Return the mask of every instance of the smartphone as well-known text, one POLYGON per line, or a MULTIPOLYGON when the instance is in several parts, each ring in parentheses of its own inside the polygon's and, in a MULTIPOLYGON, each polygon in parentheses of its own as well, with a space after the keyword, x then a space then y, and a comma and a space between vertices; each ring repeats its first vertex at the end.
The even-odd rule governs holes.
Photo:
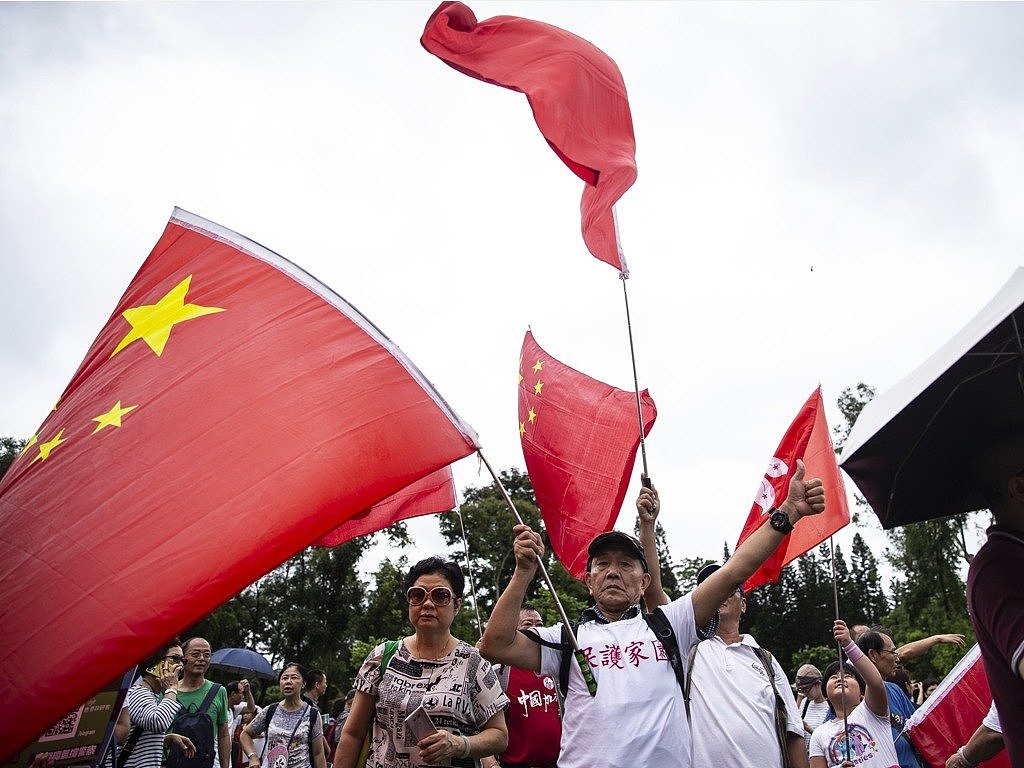
POLYGON ((415 741, 418 742, 433 733, 437 730, 430 716, 425 709, 421 705, 403 720, 408 730, 413 736, 415 741))

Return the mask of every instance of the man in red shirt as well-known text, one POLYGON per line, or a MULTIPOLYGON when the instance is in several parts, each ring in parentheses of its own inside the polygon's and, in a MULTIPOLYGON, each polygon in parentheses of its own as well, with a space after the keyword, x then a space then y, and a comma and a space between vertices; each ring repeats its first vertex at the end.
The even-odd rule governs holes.
MULTIPOLYGON (((483 768, 553 768, 558 759, 561 734, 561 725, 556 681, 552 677, 539 675, 532 671, 506 666, 495 667, 510 703, 506 713, 509 740, 507 750, 499 756, 483 758, 482 763, 483 768)), ((518 630, 528 630, 545 625, 541 615, 533 605, 524 602, 519 612, 518 630)))
POLYGON ((999 712, 1006 747, 1012 766, 1024 766, 1024 590, 1021 586, 1021 576, 1024 572, 1024 427, 1019 427, 1012 432, 991 442, 974 462, 975 476, 984 492, 997 524, 988 529, 988 539, 971 562, 967 590, 969 608, 993 697, 999 712))

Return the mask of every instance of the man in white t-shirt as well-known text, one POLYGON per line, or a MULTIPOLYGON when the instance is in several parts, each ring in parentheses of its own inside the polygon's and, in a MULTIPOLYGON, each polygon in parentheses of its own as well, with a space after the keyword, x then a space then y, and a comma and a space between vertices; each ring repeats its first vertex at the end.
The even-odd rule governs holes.
MULTIPOLYGON (((559 768, 633 768, 640 765, 662 768, 689 768, 691 761, 690 729, 685 715, 682 693, 663 646, 640 613, 640 601, 651 580, 641 542, 621 532, 613 531, 597 536, 590 545, 586 582, 596 605, 584 612, 577 632, 578 644, 588 661, 598 687, 592 696, 578 664, 571 663, 564 712, 559 768)), ((824 492, 820 480, 804 481, 804 468, 801 461, 781 508, 771 510, 765 523, 737 549, 730 561, 689 594, 662 607, 684 656, 698 639, 698 630, 713 620, 720 605, 762 565, 801 517, 824 511, 824 492)), ((541 645, 517 631, 519 611, 544 551, 540 536, 525 525, 515 526, 516 571, 496 604, 481 642, 481 653, 487 659, 558 678, 562 651, 541 645)), ((659 503, 654 488, 643 488, 636 506, 649 514, 659 503)), ((560 625, 538 631, 539 638, 555 645, 561 640, 560 625)))
MULTIPOLYGON (((714 636, 697 644, 688 671, 690 677, 690 710, 693 750, 693 765, 705 768, 783 768, 783 748, 793 768, 808 768, 803 724, 785 674, 773 656, 763 651, 751 635, 739 633, 740 621, 746 607, 743 587, 739 585, 719 609, 719 627, 714 636), (783 745, 776 729, 776 710, 781 701, 787 723, 783 745)), ((696 583, 701 584, 722 567, 717 564, 708 564, 698 574, 696 583)))

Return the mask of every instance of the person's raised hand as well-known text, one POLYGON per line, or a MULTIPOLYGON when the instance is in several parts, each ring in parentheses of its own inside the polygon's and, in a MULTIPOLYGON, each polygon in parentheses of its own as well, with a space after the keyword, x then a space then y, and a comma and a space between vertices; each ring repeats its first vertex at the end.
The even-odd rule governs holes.
POLYGON ((527 571, 535 572, 544 553, 543 543, 539 534, 526 525, 518 524, 512 529, 515 536, 513 547, 517 568, 527 571))
POLYGON ((849 645, 852 641, 851 633, 845 622, 837 619, 834 623, 833 630, 834 637, 840 645, 844 648, 849 645))
MULTIPOLYGON (((636 507, 639 519, 642 524, 645 523, 654 524, 660 511, 660 502, 658 494, 653 485, 649 487, 645 485, 641 490, 636 502, 636 507)), ((646 479, 646 475, 642 475, 642 479, 646 479)))
POLYGON ((800 517, 819 514, 825 510, 825 494, 822 481, 816 478, 808 480, 804 480, 806 469, 802 460, 798 459, 796 471, 790 481, 787 497, 780 509, 789 514, 791 508, 800 517))

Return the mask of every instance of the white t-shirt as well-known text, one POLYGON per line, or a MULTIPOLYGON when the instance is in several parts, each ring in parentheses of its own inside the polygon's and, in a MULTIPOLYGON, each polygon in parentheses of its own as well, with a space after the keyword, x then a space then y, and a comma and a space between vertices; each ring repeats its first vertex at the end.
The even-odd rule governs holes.
MULTIPOLYGON (((691 671, 690 707, 693 749, 693 765, 705 768, 782 768, 783 760, 775 728, 775 691, 763 665, 753 649, 759 646, 750 635, 742 635, 739 643, 727 644, 717 635, 698 644, 691 671)), ((787 711, 787 730, 800 737, 804 736, 804 728, 788 680, 774 657, 771 667, 775 683, 787 711)))
POLYGON ((849 747, 844 732, 844 720, 840 718, 824 723, 815 730, 811 738, 810 757, 823 756, 828 766, 837 766, 849 758, 859 768, 900 768, 893 740, 889 716, 877 717, 863 701, 847 716, 846 723, 849 733, 849 747))
MULTIPOLYGON (((598 687, 596 696, 591 698, 577 663, 571 662, 563 722, 559 768, 634 768, 638 766, 656 766, 660 768, 689 768, 691 755, 690 735, 680 688, 664 649, 641 615, 610 623, 586 622, 578 628, 578 642, 590 662, 598 687)), ((674 631, 683 658, 697 639, 691 597, 687 595, 662 607, 674 631)), ((541 673, 558 680, 561 651, 541 646, 541 673)), ((551 642, 560 642, 562 625, 537 630, 540 637, 551 642)))
POLYGON ((811 730, 808 733, 805 729, 805 748, 809 751, 811 735, 816 728, 824 722, 830 709, 828 701, 815 702, 808 699, 802 704, 797 707, 800 712, 803 720, 811 730))
POLYGON ((997 732, 1001 734, 1002 730, 995 702, 993 701, 988 711, 981 724, 990 730, 997 732))

